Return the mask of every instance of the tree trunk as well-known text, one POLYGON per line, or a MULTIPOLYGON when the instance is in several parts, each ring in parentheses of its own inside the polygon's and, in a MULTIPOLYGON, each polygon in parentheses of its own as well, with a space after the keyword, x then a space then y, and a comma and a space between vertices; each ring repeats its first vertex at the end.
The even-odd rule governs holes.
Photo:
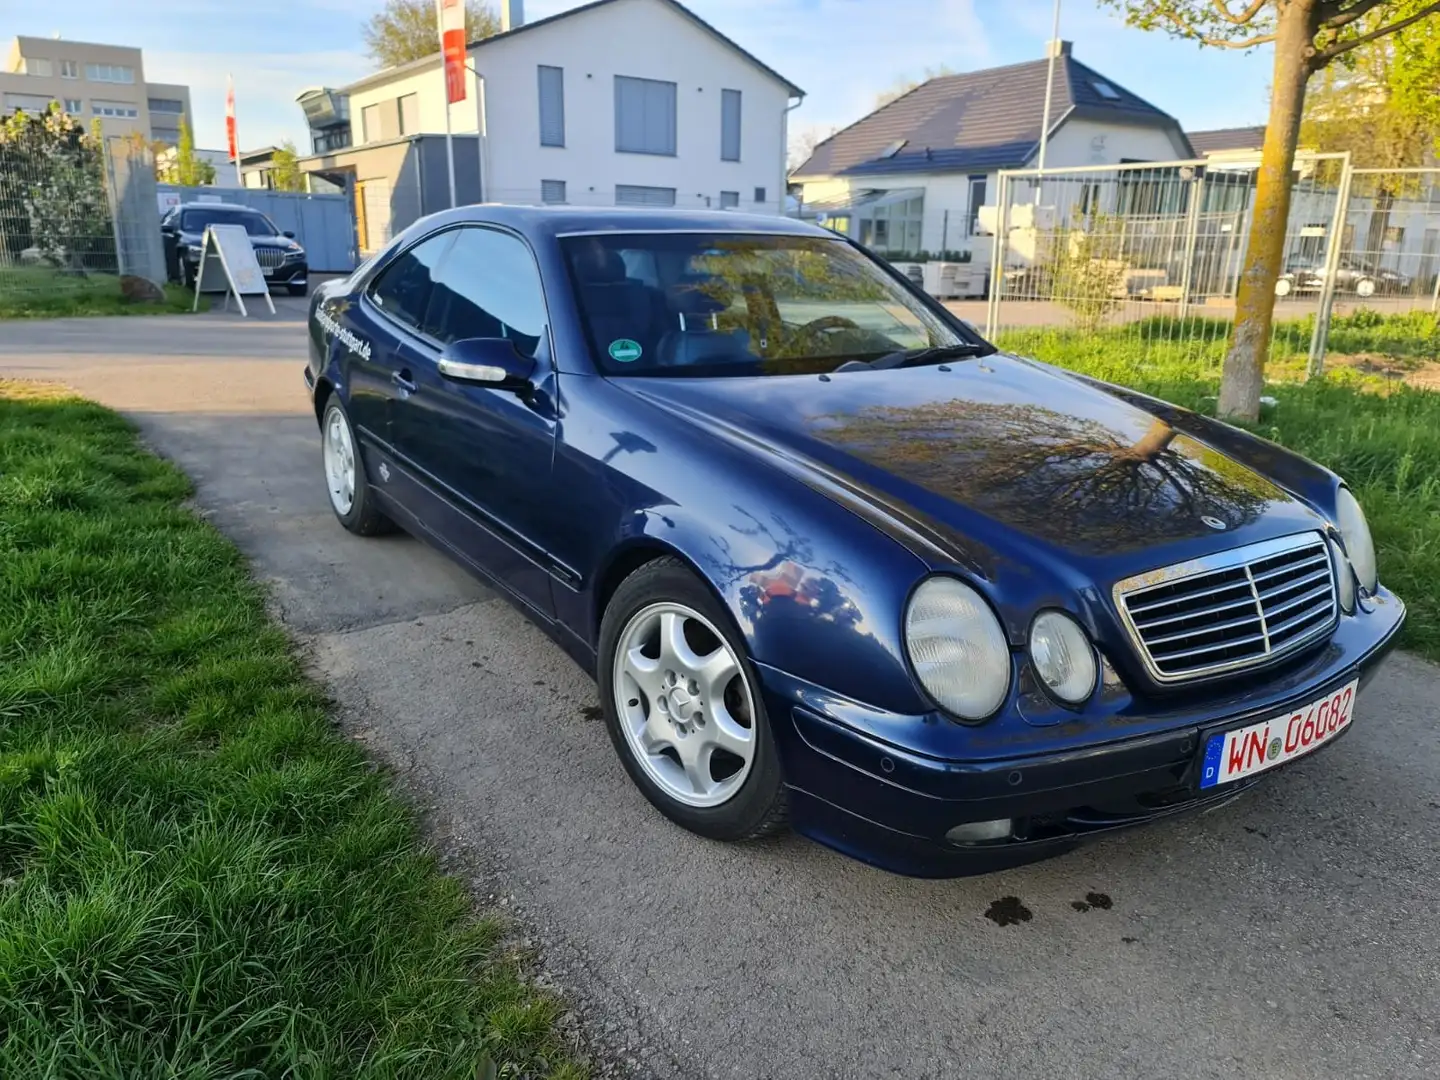
POLYGON ((1254 203, 1252 224, 1238 290, 1234 339, 1224 361, 1218 406, 1220 416, 1255 422, 1259 416, 1259 401, 1270 339, 1276 283, 1280 273, 1289 215, 1293 165, 1309 70, 1308 61, 1313 48, 1315 0, 1278 0, 1272 97, 1254 203))

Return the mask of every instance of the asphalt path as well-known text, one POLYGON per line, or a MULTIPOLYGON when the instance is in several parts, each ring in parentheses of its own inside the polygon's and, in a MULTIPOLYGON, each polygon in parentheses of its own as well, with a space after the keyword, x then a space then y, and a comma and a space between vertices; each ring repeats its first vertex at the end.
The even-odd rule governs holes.
POLYGON ((795 837, 735 848, 700 840, 661 820, 626 779, 605 736, 592 683, 513 609, 428 548, 404 536, 364 541, 344 533, 330 515, 319 469, 319 438, 301 383, 303 304, 278 297, 279 317, 205 316, 0 323, 0 376, 59 380, 132 416, 150 443, 195 478, 198 508, 239 544, 332 692, 345 728, 393 765, 480 902, 511 908, 553 980, 619 1072, 655 1078, 1088 1077, 1433 1078, 1440 1074, 1440 740, 1435 719, 1439 669, 1399 654, 1361 698, 1350 735, 1223 809, 1115 837, 1054 861, 987 877, 937 882, 906 880, 861 866, 795 837))

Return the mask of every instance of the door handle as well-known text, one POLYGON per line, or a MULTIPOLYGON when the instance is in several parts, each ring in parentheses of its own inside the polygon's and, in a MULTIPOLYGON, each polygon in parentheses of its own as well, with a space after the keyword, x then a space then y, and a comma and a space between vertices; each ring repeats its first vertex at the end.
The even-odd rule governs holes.
POLYGON ((402 391, 408 394, 414 394, 418 389, 417 384, 412 380, 410 371, 406 369, 392 373, 391 378, 392 383, 402 391))

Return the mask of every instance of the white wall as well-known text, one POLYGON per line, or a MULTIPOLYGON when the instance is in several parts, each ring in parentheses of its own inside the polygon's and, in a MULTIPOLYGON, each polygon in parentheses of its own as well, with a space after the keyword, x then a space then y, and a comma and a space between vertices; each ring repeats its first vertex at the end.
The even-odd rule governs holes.
MULTIPOLYGON (((1163 161, 1184 160, 1189 156, 1177 138, 1162 129, 1073 119, 1063 123, 1048 142, 1046 156, 1046 169, 1119 163, 1123 160, 1144 161, 1163 161)), ((1032 160, 1030 168, 1038 164, 1032 160)))
POLYGON ((612 204, 617 183, 675 188, 677 208, 719 207, 720 191, 739 192, 741 209, 778 213, 783 205, 784 153, 783 116, 789 91, 736 51, 660 0, 622 0, 477 49, 470 54, 486 82, 489 191, 497 201, 539 201, 541 179, 565 180, 570 203, 612 204), (616 152, 614 78, 617 74, 677 83, 677 151, 674 157, 616 152), (538 68, 542 63, 564 69, 565 148, 540 146, 538 68), (721 89, 741 91, 741 161, 721 161, 721 89), (764 187, 765 205, 754 205, 755 188, 764 187))
MULTIPOLYGON (((503 202, 540 202, 542 180, 565 180, 569 203, 612 205, 617 183, 674 188, 679 208, 718 207, 721 190, 739 193, 740 209, 780 213, 784 192, 784 119, 789 90, 746 58, 661 0, 621 0, 471 50, 471 60, 485 81, 487 131, 486 199, 503 202), (614 78, 617 74, 677 83, 677 154, 671 157, 615 151, 614 78), (543 147, 539 137, 538 65, 560 66, 564 71, 565 147, 543 147), (741 90, 741 161, 721 161, 721 89, 741 90), (764 188, 765 204, 754 205, 755 188, 764 188)), ((361 131, 365 107, 417 92, 421 131, 439 134, 445 130, 443 78, 438 60, 418 71, 350 93, 350 117, 356 145, 378 140, 373 132, 361 131)), ((451 127, 455 133, 478 131, 477 79, 468 76, 468 99, 451 107, 451 127)))

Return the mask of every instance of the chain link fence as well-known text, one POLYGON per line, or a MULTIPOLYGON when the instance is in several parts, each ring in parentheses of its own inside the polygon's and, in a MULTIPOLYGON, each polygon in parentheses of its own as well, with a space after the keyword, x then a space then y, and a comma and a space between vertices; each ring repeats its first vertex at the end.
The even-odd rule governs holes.
MULTIPOLYGON (((985 302, 951 305, 1009 348, 1045 356, 1099 348, 1218 366, 1230 339, 1239 282, 1252 227, 1259 161, 1209 159, 1000 173, 996 202, 981 209, 982 229, 990 233, 985 302)), ((1297 159, 1272 327, 1271 358, 1278 368, 1318 374, 1335 331, 1387 317, 1399 338, 1412 333, 1417 349, 1433 339, 1440 300, 1440 169, 1354 170, 1347 154, 1301 154, 1297 159)))
POLYGON ((130 274, 159 286, 165 279, 152 151, 129 139, 102 140, 55 109, 40 115, 17 114, 0 120, 0 300, 20 301, 94 292, 121 293, 121 277, 130 274))
POLYGON ((0 120, 0 296, 26 296, 86 290, 95 275, 116 275, 119 271, 112 208, 106 184, 103 147, 83 131, 43 118, 21 116, 0 120))

